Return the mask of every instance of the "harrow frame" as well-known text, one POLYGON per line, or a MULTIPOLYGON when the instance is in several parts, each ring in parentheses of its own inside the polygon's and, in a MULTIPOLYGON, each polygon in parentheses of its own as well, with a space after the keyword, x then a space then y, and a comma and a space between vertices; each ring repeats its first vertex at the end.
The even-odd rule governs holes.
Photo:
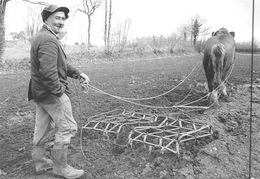
POLYGON ((103 132, 103 135, 114 134, 118 137, 124 126, 130 126, 131 130, 129 134, 127 143, 132 147, 135 142, 145 144, 149 146, 149 151, 150 153, 153 147, 160 148, 163 154, 166 150, 179 155, 180 153, 180 145, 185 142, 214 135, 211 125, 206 124, 192 120, 188 116, 181 114, 175 114, 175 116, 169 116, 149 114, 141 113, 142 112, 126 111, 125 110, 116 114, 105 114, 97 116, 88 121, 83 127, 83 129, 94 130, 103 132))

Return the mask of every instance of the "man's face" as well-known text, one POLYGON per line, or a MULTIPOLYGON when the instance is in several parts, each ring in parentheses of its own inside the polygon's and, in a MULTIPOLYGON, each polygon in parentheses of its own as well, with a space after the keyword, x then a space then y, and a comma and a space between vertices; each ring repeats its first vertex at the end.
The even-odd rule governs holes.
POLYGON ((49 16, 47 20, 45 22, 52 30, 54 33, 59 34, 61 32, 64 25, 66 19, 65 14, 65 13, 61 11, 57 11, 59 12, 56 12, 49 16))

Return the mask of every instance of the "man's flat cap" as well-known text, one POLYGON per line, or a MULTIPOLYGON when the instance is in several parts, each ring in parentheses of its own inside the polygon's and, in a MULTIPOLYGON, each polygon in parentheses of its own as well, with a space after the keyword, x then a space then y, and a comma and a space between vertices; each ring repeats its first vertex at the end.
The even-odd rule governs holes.
POLYGON ((49 5, 47 6, 42 10, 41 14, 43 22, 48 19, 49 16, 56 12, 61 11, 65 13, 66 20, 68 17, 69 9, 66 7, 62 7, 55 5, 49 5))

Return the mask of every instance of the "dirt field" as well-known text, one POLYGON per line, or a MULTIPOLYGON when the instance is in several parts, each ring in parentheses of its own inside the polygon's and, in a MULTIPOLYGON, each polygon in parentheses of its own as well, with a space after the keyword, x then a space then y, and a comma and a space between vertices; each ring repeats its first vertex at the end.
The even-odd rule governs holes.
MULTIPOLYGON (((179 158, 175 154, 168 152, 161 154, 158 150, 154 150, 149 154, 148 146, 142 145, 136 145, 131 148, 125 145, 126 141, 121 141, 120 145, 114 144, 110 141, 104 140, 103 134, 90 130, 83 130, 82 144, 83 154, 80 145, 80 130, 90 116, 117 109, 122 109, 140 111, 146 113, 170 115, 180 111, 173 109, 156 109, 133 105, 110 97, 90 90, 84 94, 78 83, 69 82, 71 87, 74 91, 71 96, 74 112, 74 116, 78 123, 79 129, 77 136, 73 139, 70 149, 69 162, 74 166, 82 168, 88 172, 93 178, 102 179, 117 179, 121 178, 132 179, 148 179, 152 178, 175 179, 243 179, 248 178, 249 158, 249 135, 250 93, 250 56, 237 54, 235 65, 228 82, 228 92, 230 96, 229 100, 220 99, 220 106, 204 110, 189 111, 184 109, 185 114, 198 121, 211 124, 215 132, 214 138, 206 138, 202 140, 188 142, 181 147, 181 154, 179 158)), ((155 96, 171 89, 183 80, 199 62, 199 65, 185 82, 173 91, 161 97, 141 102, 143 104, 157 106, 170 106, 183 99, 188 93, 190 94, 186 101, 193 101, 205 95, 207 91, 201 86, 205 81, 204 73, 202 68, 200 55, 175 57, 160 59, 137 60, 100 64, 88 64, 79 68, 90 76, 92 85, 109 93, 120 96, 138 98, 155 96)), ((0 137, 0 178, 51 179, 56 178, 50 173, 39 175, 35 174, 30 154, 32 143, 35 111, 33 103, 27 101, 27 89, 29 78, 29 70, 13 74, 0 73, 0 137)), ((252 177, 260 179, 260 59, 258 55, 254 62, 253 114, 252 153, 252 177)), ((196 105, 209 106, 208 101, 199 101, 196 105)))

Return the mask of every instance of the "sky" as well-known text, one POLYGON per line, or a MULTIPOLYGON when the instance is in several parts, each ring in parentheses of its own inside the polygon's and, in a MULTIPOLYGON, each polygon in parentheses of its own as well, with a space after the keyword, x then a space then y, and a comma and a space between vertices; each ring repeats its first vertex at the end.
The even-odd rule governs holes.
MULTIPOLYGON (((123 23, 126 19, 130 19, 131 23, 129 33, 129 40, 139 37, 158 36, 162 35, 166 37, 177 32, 178 28, 183 24, 187 24, 193 16, 198 15, 205 20, 205 26, 210 27, 210 32, 225 27, 230 31, 235 31, 235 40, 238 42, 249 42, 252 38, 252 0, 113 0, 112 21, 112 27, 116 28, 118 24, 123 23)), ((70 44, 86 42, 87 30, 87 15, 75 10, 82 5, 80 5, 81 0, 45 0, 48 2, 59 5, 66 6, 70 9, 69 19, 67 20, 65 28, 67 34, 64 39, 65 43, 70 44)), ((20 0, 13 0, 9 2, 8 1, 5 22, 7 35, 11 32, 18 32, 24 29, 28 11, 28 3, 23 2, 20 0)), ((100 6, 92 16, 91 43, 98 46, 103 46, 104 13, 104 6, 100 6)), ((260 0, 255 0, 255 5, 254 38, 260 43, 260 0)), ((36 5, 29 5, 32 7, 36 7, 36 5)))

